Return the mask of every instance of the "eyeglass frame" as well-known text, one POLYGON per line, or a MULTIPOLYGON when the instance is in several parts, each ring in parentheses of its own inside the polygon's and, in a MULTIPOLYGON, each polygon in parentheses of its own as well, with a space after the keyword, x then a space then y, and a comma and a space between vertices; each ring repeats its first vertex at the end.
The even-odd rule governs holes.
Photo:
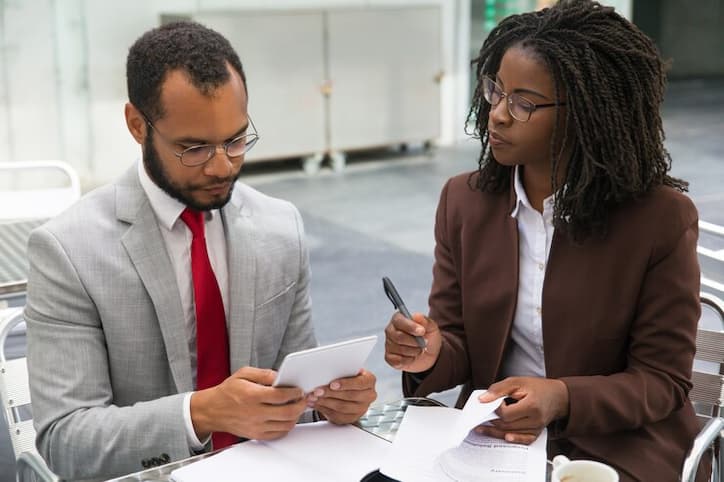
MULTIPOLYGON (((197 167, 202 166, 209 162, 215 155, 218 147, 222 147, 226 156, 230 159, 235 159, 244 156, 259 141, 260 137, 251 117, 247 115, 249 125, 253 129, 253 133, 241 134, 226 142, 218 144, 197 144, 188 147, 179 152, 172 148, 171 151, 179 160, 182 165, 188 167, 197 167), (210 149, 208 158, 204 161, 196 164, 188 164, 183 162, 183 155, 191 150, 203 148, 205 147, 213 147, 213 150, 210 149), (247 136, 254 136, 254 140, 251 146, 238 155, 234 156, 229 155, 228 150, 229 145, 247 136)), ((139 112, 151 129, 158 134, 160 138, 170 146, 179 144, 169 139, 158 130, 144 113, 138 109, 139 112)), ((247 146, 248 142, 244 144, 247 146)))
POLYGON ((524 123, 529 121, 532 114, 539 108, 543 108, 557 106, 565 106, 567 102, 558 102, 537 104, 526 97, 516 93, 508 94, 502 88, 492 77, 487 75, 483 77, 483 99, 492 107, 496 107, 506 97, 506 108, 511 117, 516 120, 524 123), (514 98, 519 98, 533 106, 533 109, 528 113, 528 117, 525 119, 520 119, 513 114, 512 109, 514 98), (500 92, 500 100, 494 104, 487 97, 487 90, 485 87, 485 81, 492 83, 500 92))

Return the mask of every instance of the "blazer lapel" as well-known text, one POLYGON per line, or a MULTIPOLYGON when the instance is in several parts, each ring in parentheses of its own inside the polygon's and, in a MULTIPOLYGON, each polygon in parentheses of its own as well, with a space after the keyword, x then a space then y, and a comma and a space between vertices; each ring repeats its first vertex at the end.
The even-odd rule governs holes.
POLYGON ((229 286, 229 333, 231 373, 243 366, 253 366, 255 362, 252 350, 254 331, 255 286, 256 270, 256 241, 254 235, 254 225, 251 209, 247 206, 242 204, 237 190, 234 197, 222 210, 222 216, 227 241, 229 286))
POLYGON ((498 274, 493 278, 497 287, 490 287, 490 292, 500 294, 496 304, 499 309, 491 318, 501 321, 498 327, 494 324, 487 326, 488 336, 483 335, 483 339, 489 339, 489 350, 497 353, 495 370, 492 374, 494 380, 498 379, 508 345, 516 311, 519 279, 519 236, 517 219, 511 215, 518 199, 511 185, 508 202, 500 204, 506 208, 500 213, 502 232, 494 233, 493 238, 489 239, 487 244, 494 248, 495 264, 497 265, 492 272, 498 274))
MULTIPOLYGON (((517 198, 511 179, 511 186, 508 194, 488 198, 490 203, 494 198, 497 204, 492 208, 492 214, 478 227, 479 231, 469 239, 472 246, 482 246, 489 254, 481 258, 485 263, 485 269, 480 271, 479 278, 473 285, 482 287, 480 291, 486 293, 487 305, 479 315, 481 320, 488 320, 492 322, 475 325, 479 331, 472 339, 483 340, 479 351, 488 360, 494 359, 496 365, 482 368, 481 372, 485 375, 478 386, 484 386, 498 380, 508 345, 516 311, 519 277, 519 236, 517 220, 512 214, 517 203, 517 198)), ((482 366, 485 362, 478 361, 482 366)))
POLYGON ((130 172, 123 179, 127 182, 117 186, 117 216, 121 220, 132 224, 121 240, 134 266, 152 301, 161 331, 173 378, 179 393, 194 390, 192 379, 189 349, 181 301, 173 269, 154 213, 139 183, 134 165, 132 176, 130 172))

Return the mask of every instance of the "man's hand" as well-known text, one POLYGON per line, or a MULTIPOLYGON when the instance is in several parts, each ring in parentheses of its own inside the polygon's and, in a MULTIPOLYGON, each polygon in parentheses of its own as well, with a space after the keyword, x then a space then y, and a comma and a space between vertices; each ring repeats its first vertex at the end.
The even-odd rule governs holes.
POLYGON ((534 442, 543 429, 554 420, 566 417, 568 413, 569 394, 566 385, 560 380, 531 377, 510 377, 490 386, 488 391, 478 399, 484 403, 503 397, 511 397, 517 401, 513 403, 503 403, 496 411, 500 418, 491 422, 491 425, 481 425, 476 428, 477 432, 511 442, 519 443, 528 445, 534 442))
POLYGON ((375 376, 369 371, 362 369, 358 375, 333 381, 327 387, 319 387, 307 396, 308 405, 318 411, 329 421, 336 424, 346 424, 355 422, 366 412, 369 406, 376 398, 375 384, 376 380, 375 376))
POLYGON ((190 403, 192 423, 199 439, 203 440, 212 432, 227 432, 245 438, 264 440, 282 437, 292 429, 300 416, 306 408, 306 402, 301 389, 270 387, 276 376, 275 370, 242 367, 219 385, 192 394, 190 403))
POLYGON ((385 361, 394 368, 414 373, 422 372, 432 367, 437 360, 442 342, 442 338, 437 325, 434 321, 419 313, 414 313, 411 320, 397 312, 392 317, 385 330, 385 361), (427 346, 421 350, 413 336, 424 336, 427 346))

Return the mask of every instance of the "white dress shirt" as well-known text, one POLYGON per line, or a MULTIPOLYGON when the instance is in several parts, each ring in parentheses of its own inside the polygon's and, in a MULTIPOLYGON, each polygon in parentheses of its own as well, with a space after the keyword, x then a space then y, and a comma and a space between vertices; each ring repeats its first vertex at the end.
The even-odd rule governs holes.
POLYGON ((512 376, 546 377, 542 325, 542 293, 547 263, 554 231, 553 216, 554 194, 543 200, 543 210, 541 214, 531 206, 520 177, 520 169, 517 165, 515 169, 514 187, 517 200, 511 216, 517 219, 519 238, 519 274, 517 304, 511 332, 511 342, 502 365, 501 378, 512 376))
MULTIPOLYGON (((157 218, 159 227, 172 265, 176 276, 183 311, 191 363, 192 382, 196 386, 197 369, 196 322, 190 248, 193 234, 179 217, 186 206, 170 196, 153 182, 143 167, 143 163, 138 161, 138 172, 141 185, 157 218)), ((208 253, 213 271, 217 279, 225 311, 228 330, 229 300, 227 249, 223 224, 219 210, 213 210, 205 214, 205 233, 208 253)), ((191 393, 187 393, 184 402, 184 417, 189 445, 195 451, 201 450, 204 445, 197 437, 191 421, 190 408, 191 393)))

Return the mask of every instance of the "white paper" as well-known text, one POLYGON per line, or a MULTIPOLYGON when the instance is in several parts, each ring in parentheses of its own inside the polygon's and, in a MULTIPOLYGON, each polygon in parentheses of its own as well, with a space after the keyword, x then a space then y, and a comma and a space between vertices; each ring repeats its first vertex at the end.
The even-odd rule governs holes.
POLYGON ((530 446, 510 443, 503 440, 485 436, 472 431, 460 445, 442 452, 438 457, 436 469, 446 477, 440 480, 470 481, 513 482, 544 482, 546 472, 546 449, 547 435, 545 430, 530 446))
POLYGON ((477 399, 487 390, 476 390, 472 392, 458 417, 458 421, 456 423, 454 441, 456 445, 460 444, 466 437, 471 430, 481 424, 499 418, 495 411, 502 403, 504 399, 500 398, 490 402, 482 403, 477 399))
POLYGON ((502 402, 502 398, 490 404, 482 404, 476 399, 485 391, 475 391, 469 398, 463 410, 451 408, 408 406, 389 453, 379 468, 382 473, 398 480, 407 481, 432 482, 456 480, 461 481, 524 482, 545 482, 547 432, 543 432, 534 443, 529 446, 514 444, 480 435, 470 430, 481 423, 497 418, 494 411, 502 402))
POLYGON ((234 446, 215 455, 173 471, 170 478, 177 482, 204 482, 212 480, 216 482, 235 482, 241 480, 288 480, 303 481, 307 480, 337 482, 347 480, 360 480, 363 476, 379 467, 379 463, 391 449, 391 443, 351 425, 339 426, 324 422, 299 424, 283 438, 272 441, 249 441, 234 446))

